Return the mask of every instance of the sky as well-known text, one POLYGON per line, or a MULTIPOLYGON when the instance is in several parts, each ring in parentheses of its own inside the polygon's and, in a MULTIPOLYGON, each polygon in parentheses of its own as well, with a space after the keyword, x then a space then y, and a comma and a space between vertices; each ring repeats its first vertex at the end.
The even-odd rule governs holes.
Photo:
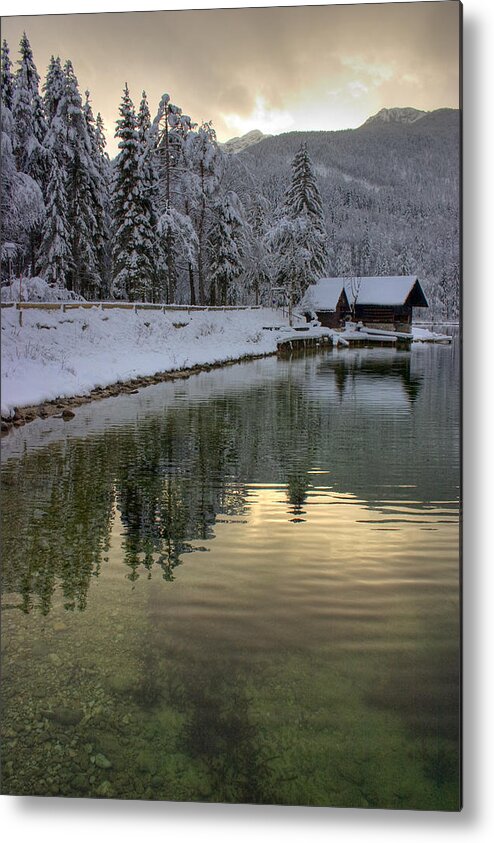
POLYGON ((267 135, 294 130, 335 130, 357 127, 382 107, 407 106, 428 110, 444 107, 458 108, 459 76, 459 4, 453 0, 425 2, 147 12, 21 16, 2 17, 2 37, 8 41, 13 62, 18 58, 17 47, 24 29, 29 37, 40 77, 44 78, 51 54, 72 60, 81 90, 90 90, 94 113, 101 111, 108 133, 108 150, 112 156, 117 150, 114 132, 123 86, 127 82, 136 106, 146 89, 153 114, 164 91, 197 123, 211 119, 220 142, 257 128, 267 135))

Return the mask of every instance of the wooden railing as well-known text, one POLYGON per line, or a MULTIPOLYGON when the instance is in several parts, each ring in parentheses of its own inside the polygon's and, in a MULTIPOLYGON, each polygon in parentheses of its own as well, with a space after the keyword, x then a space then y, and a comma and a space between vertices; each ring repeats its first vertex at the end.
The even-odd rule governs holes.
POLYGON ((18 310, 38 309, 45 310, 59 310, 63 312, 74 309, 88 309, 96 307, 101 310, 116 309, 132 310, 136 312, 140 310, 155 310, 164 312, 171 311, 185 311, 189 313, 197 311, 210 311, 214 312, 256 310, 262 309, 262 305, 228 306, 220 306, 165 304, 121 302, 114 301, 104 302, 89 302, 82 302, 1 302, 1 308, 8 308, 12 307, 18 310))

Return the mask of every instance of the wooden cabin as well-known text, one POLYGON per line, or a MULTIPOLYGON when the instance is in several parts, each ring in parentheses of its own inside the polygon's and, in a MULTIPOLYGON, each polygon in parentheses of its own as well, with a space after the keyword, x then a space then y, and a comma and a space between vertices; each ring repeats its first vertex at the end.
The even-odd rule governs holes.
POLYGON ((343 325, 345 320, 352 319, 369 327, 402 332, 407 333, 411 332, 413 307, 429 307, 426 298, 417 276, 380 276, 370 277, 324 278, 308 288, 303 299, 303 308, 311 306, 322 325, 335 328, 343 325))
POLYGON ((330 328, 342 328, 350 313, 350 306, 342 279, 325 278, 308 288, 299 307, 304 312, 315 313, 322 326, 330 328))

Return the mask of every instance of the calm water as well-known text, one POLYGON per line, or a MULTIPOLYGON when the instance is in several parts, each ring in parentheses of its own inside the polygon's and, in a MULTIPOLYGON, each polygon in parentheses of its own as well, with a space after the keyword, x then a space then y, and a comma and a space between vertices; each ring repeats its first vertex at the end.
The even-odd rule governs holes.
POLYGON ((379 349, 340 351, 283 362, 273 358, 230 367, 82 407, 73 421, 40 420, 10 435, 3 443, 3 793, 455 810, 459 804, 458 695, 459 691, 458 496, 459 475, 458 350, 455 346, 417 346, 411 353, 379 349))

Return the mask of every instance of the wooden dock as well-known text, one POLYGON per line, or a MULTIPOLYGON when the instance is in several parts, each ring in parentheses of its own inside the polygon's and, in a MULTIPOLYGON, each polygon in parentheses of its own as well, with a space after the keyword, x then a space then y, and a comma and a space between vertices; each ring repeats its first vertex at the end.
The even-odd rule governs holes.
POLYGON ((333 346, 333 341, 330 335, 305 336, 301 331, 299 335, 291 334, 285 338, 280 338, 277 343, 277 355, 284 358, 290 357, 296 354, 303 354, 329 348, 333 346))

